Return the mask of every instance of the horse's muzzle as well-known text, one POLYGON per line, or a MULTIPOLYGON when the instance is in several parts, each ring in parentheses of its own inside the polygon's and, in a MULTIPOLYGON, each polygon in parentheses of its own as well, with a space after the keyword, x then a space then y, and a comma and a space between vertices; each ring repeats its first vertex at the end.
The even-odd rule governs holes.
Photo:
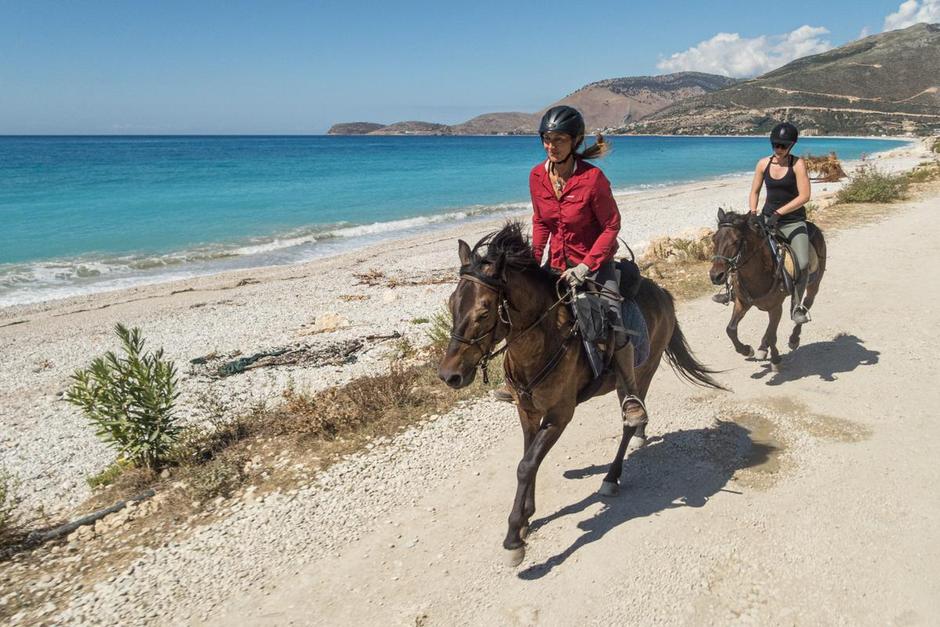
POLYGON ((465 387, 472 383, 475 377, 476 370, 472 369, 466 374, 455 369, 446 367, 442 364, 438 370, 438 376, 445 384, 454 389, 460 389, 465 387))
POLYGON ((716 270, 712 269, 709 274, 711 282, 715 285, 720 285, 725 283, 727 274, 725 270, 716 270))

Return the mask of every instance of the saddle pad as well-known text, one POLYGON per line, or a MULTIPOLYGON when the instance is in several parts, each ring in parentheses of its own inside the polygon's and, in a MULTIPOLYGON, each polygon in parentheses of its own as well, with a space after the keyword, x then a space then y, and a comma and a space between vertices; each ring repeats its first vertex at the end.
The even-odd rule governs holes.
MULTIPOLYGON (((798 270, 789 248, 784 247, 784 268, 788 275, 793 279, 797 278, 798 270)), ((811 275, 817 272, 819 267, 818 256, 816 252, 815 247, 811 245, 810 248, 810 259, 808 267, 808 272, 811 275)))
POLYGON ((627 333, 631 336, 631 340, 634 344, 634 367, 641 367, 649 357, 650 351, 650 343, 647 325, 640 309, 634 300, 624 300, 622 306, 622 314, 624 323, 627 333))

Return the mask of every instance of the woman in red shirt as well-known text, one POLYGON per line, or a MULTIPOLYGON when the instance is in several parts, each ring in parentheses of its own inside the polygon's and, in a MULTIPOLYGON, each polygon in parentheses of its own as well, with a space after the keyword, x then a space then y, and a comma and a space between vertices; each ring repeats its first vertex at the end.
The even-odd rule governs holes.
MULTIPOLYGON (((597 142, 583 151, 577 152, 584 139, 585 125, 583 117, 575 108, 557 105, 546 112, 541 121, 539 132, 548 159, 533 168, 530 175, 530 190, 533 207, 533 251, 541 263, 546 244, 549 248, 548 264, 574 287, 580 286, 589 277, 615 294, 619 293, 613 259, 617 249, 617 238, 621 224, 620 214, 608 180, 601 170, 586 161, 604 155, 609 147, 601 135, 597 135, 597 142)), ((632 342, 627 344, 620 301, 604 298, 617 336, 617 345, 625 345, 613 355, 618 377, 618 389, 628 392, 621 400, 623 419, 631 427, 647 422, 646 410, 638 394, 634 370, 634 354, 632 342)))

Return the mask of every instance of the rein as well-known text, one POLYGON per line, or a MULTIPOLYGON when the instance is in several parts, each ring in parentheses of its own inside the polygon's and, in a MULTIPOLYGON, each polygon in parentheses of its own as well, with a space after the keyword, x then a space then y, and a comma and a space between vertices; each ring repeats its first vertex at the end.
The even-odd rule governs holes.
MULTIPOLYGON (((493 340, 489 348, 484 352, 479 365, 484 383, 489 384, 488 365, 491 360, 506 351, 511 345, 537 326, 559 305, 570 301, 570 292, 565 292, 531 324, 514 337, 509 339, 514 327, 508 312, 511 306, 503 291, 504 286, 496 280, 469 272, 461 271, 460 280, 471 281, 496 293, 498 298, 497 319, 489 330, 473 338, 467 338, 451 331, 450 337, 459 343, 474 347, 489 338, 493 340), (506 324, 509 328, 504 345, 497 350, 492 350, 498 342, 495 335, 500 323, 506 324)), ((531 396, 531 390, 541 382, 557 364, 567 349, 568 342, 578 327, 574 323, 558 350, 527 386, 517 386, 507 375, 507 380, 524 395, 531 396)))

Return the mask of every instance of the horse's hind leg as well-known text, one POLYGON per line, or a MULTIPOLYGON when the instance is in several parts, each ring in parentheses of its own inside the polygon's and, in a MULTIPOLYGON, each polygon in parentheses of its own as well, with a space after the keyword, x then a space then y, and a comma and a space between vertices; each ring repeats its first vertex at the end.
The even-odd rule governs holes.
MULTIPOLYGON (((817 281, 808 284, 805 297, 803 301, 803 306, 809 311, 813 305, 820 286, 818 278, 817 281)), ((795 324, 788 341, 788 346, 792 351, 799 347, 802 324, 795 324)))
MULTIPOLYGON (((619 492, 619 480, 623 467, 623 462, 628 445, 638 428, 629 426, 624 423, 622 438, 615 458, 611 464, 599 490, 600 496, 616 496, 619 492)), ((645 427, 644 423, 640 428, 645 427)))

